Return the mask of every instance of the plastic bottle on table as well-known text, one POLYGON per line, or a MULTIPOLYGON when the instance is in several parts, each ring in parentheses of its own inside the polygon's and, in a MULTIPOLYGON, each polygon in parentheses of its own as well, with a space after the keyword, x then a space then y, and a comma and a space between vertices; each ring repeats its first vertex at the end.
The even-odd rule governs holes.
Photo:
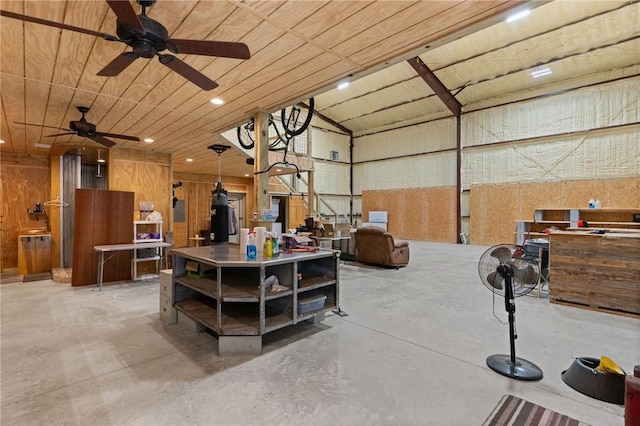
POLYGON ((247 247, 246 252, 248 261, 249 260, 255 260, 257 251, 255 243, 255 232, 251 232, 248 234, 247 247))
POLYGON ((274 236, 273 236, 271 240, 272 246, 272 254, 274 257, 279 255, 279 244, 278 237, 274 236))
POLYGON ((271 240, 271 239, 268 234, 265 238, 264 246, 263 251, 263 256, 266 257, 272 257, 273 253, 273 246, 271 240))

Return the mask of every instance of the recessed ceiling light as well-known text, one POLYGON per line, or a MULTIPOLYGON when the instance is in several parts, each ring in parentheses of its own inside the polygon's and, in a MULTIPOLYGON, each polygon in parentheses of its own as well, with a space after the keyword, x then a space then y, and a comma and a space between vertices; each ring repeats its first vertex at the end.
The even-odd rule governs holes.
POLYGON ((548 67, 543 67, 545 68, 537 68, 531 72, 531 76, 534 78, 538 78, 543 76, 552 74, 552 70, 548 67))
POLYGON ((34 146, 38 148, 42 148, 47 149, 51 148, 51 145, 49 144, 35 143, 34 146))
POLYGON ((244 175, 245 177, 249 177, 250 175, 246 173, 244 175))
POLYGON ((0 140, 0 144, 4 144, 6 142, 4 140, 0 140))
POLYGON ((348 81, 344 81, 344 82, 339 83, 337 87, 338 90, 343 90, 349 87, 350 83, 348 81))
POLYGON ((189 162, 193 162, 193 159, 191 158, 187 158, 186 161, 189 162))
POLYGON ((223 105, 225 103, 224 100, 223 100, 219 98, 214 98, 210 100, 211 103, 217 105, 223 105))
POLYGON ((153 143, 154 141, 154 139, 150 138, 146 138, 145 137, 144 142, 149 143, 153 143))
POLYGON ((509 16, 506 18, 506 22, 513 22, 521 19, 529 15, 531 11, 529 10, 531 9, 526 9, 509 16))

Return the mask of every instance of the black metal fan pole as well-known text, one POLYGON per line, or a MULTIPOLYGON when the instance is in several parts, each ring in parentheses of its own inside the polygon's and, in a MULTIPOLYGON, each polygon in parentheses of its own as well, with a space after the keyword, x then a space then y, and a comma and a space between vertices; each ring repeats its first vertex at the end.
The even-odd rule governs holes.
POLYGON ((515 341, 516 337, 515 328, 515 303, 512 282, 512 270, 510 266, 501 264, 498 268, 498 273, 503 276, 505 287, 505 308, 508 313, 510 340, 510 355, 502 354, 490 355, 486 360, 487 365, 493 370, 505 376, 521 380, 532 381, 543 379, 543 373, 541 369, 529 361, 515 356, 515 341))

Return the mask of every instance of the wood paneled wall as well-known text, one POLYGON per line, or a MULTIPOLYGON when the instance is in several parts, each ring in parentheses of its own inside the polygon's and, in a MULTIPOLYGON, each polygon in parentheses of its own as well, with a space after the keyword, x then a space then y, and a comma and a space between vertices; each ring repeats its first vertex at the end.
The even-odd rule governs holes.
POLYGON ((620 178, 531 183, 515 183, 472 186, 470 192, 470 243, 481 245, 492 245, 502 243, 515 243, 516 220, 532 220, 535 208, 587 208, 590 199, 600 199, 602 207, 617 208, 640 208, 640 177, 636 178, 620 178))
MULTIPOLYGON (((135 193, 134 207, 131 213, 131 221, 141 219, 139 211, 139 202, 153 202, 155 211, 159 212, 162 216, 163 222, 163 232, 171 230, 172 219, 171 198, 171 177, 172 171, 170 154, 164 154, 145 151, 114 147, 109 150, 109 190, 128 191, 135 193)), ((139 264, 139 273, 155 272, 155 264, 151 262, 144 262, 139 264)))
POLYGON ((0 175, 2 183, 2 208, 1 227, 2 249, 0 270, 17 268, 18 235, 22 228, 46 228, 48 224, 41 219, 37 220, 27 214, 27 210, 34 208, 36 202, 40 202, 48 213, 48 208, 43 204, 50 199, 50 169, 48 156, 27 155, 2 153, 0 160, 0 175))
POLYGON ((369 211, 388 211, 388 230, 395 238, 417 240, 455 243, 457 239, 456 232, 456 188, 451 186, 440 187, 418 188, 390 190, 370 190, 362 192, 362 221, 367 222, 369 211))
MULTIPOLYGON (((154 210, 159 211, 165 223, 171 223, 171 155, 146 151, 121 148, 110 148, 109 155, 109 190, 130 191, 135 193, 134 209, 131 213, 133 220, 140 220, 139 211, 139 202, 154 202, 154 210)), ((168 230, 165 224, 162 230, 168 230)))
MULTIPOLYGON (((175 189, 175 196, 185 202, 185 222, 179 222, 173 223, 174 241, 174 247, 189 246, 188 238, 197 234, 202 230, 210 230, 210 202, 211 192, 215 187, 218 177, 213 175, 189 173, 174 173, 171 183, 182 182, 182 186, 175 189)), ((253 178, 244 178, 222 177, 222 184, 224 189, 229 192, 246 194, 245 199, 245 208, 244 217, 248 219, 254 210, 253 178)))

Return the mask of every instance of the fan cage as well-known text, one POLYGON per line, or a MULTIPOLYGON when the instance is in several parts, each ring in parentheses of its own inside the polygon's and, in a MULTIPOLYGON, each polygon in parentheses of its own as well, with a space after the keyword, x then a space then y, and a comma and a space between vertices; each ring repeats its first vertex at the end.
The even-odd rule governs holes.
POLYGON ((497 271, 500 264, 505 264, 511 267, 514 272, 511 279, 514 297, 518 297, 523 296, 533 291, 539 283, 540 279, 540 266, 538 260, 532 255, 519 246, 507 244, 500 244, 491 247, 483 253, 478 264, 478 269, 479 275, 484 285, 490 290, 496 294, 504 296, 505 292, 505 280, 497 271), (497 257, 495 253, 506 253, 507 249, 510 254, 501 258, 497 257), (500 284, 501 288, 496 287, 500 284))

